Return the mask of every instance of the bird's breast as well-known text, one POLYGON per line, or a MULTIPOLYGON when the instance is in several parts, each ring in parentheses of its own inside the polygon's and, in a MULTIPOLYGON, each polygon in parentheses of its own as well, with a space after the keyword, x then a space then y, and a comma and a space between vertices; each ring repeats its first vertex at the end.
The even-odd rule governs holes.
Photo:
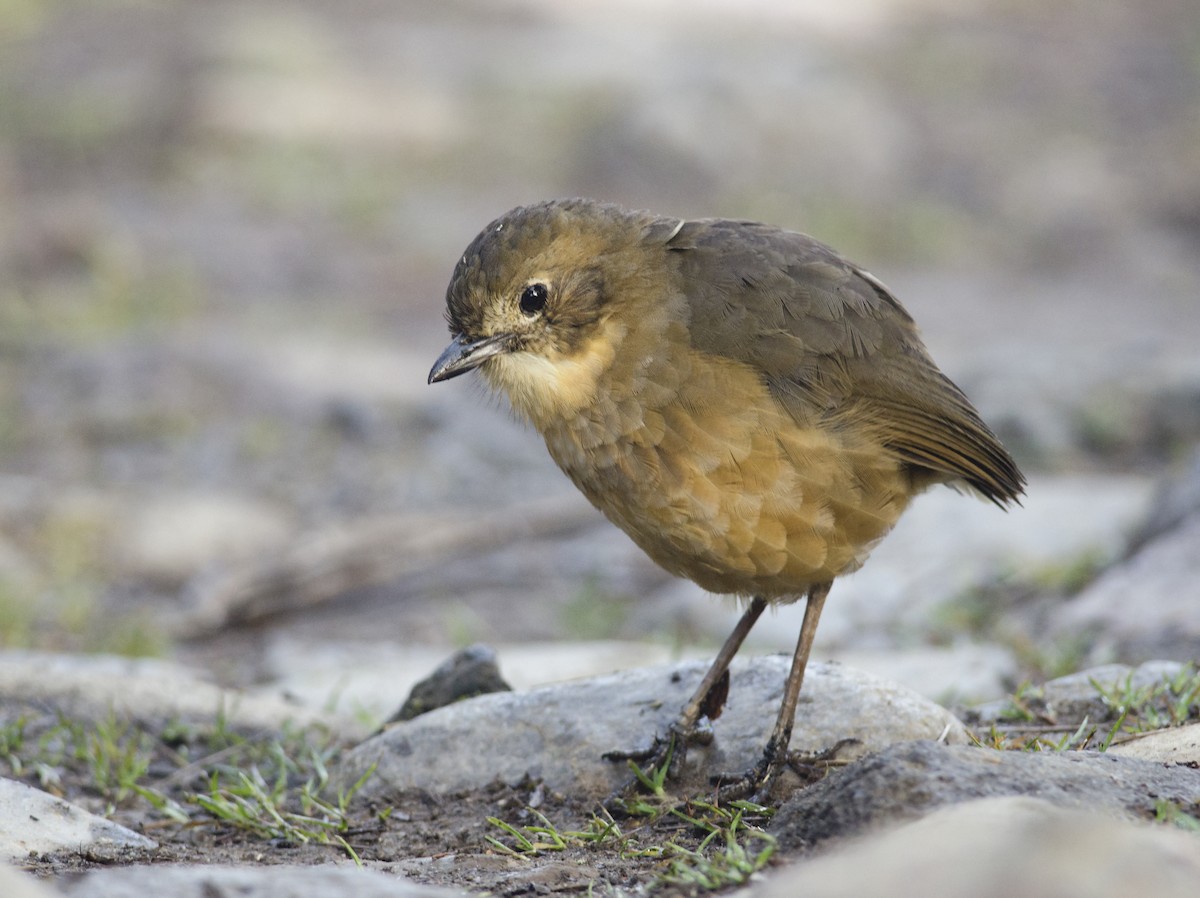
POLYGON ((590 404, 538 426, 554 459, 589 499, 660 565, 715 592, 790 597, 860 565, 872 546, 893 526, 908 498, 901 465, 880 449, 858 444, 828 427, 799 427, 773 397, 756 370, 738 361, 697 352, 684 341, 667 341, 676 351, 657 350, 614 361, 597 380, 590 404))
POLYGON ((597 400, 601 381, 614 362, 615 348, 620 342, 620 326, 612 324, 593 337, 577 352, 566 358, 550 357, 543 353, 517 352, 498 355, 484 364, 483 373, 493 387, 502 390, 508 397, 515 410, 530 421, 541 433, 560 422, 573 419, 597 400))

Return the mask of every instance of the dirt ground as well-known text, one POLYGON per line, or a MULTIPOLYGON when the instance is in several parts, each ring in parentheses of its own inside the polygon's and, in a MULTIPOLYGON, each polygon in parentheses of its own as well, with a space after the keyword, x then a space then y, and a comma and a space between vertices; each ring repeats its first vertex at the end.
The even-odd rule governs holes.
MULTIPOLYGON (((669 783, 659 798, 645 790, 602 802, 553 791, 534 779, 448 794, 418 789, 358 795, 358 784, 337 783, 338 754, 351 747, 320 726, 279 732, 239 731, 220 721, 74 719, 30 705, 5 707, 0 715, 0 755, 12 775, 156 840, 157 849, 99 848, 26 858, 19 866, 41 877, 58 879, 105 866, 153 864, 294 865, 355 863, 420 882, 491 894, 634 894, 691 895, 734 888, 769 866, 795 861, 810 848, 808 837, 779 853, 768 828, 781 799, 820 781, 839 764, 836 748, 818 758, 793 755, 791 770, 781 774, 769 806, 717 799, 716 794, 672 795, 669 783)), ((1066 752, 1137 739, 1148 730, 1189 723, 1199 712, 1200 681, 1194 665, 1184 665, 1152 688, 1112 685, 1112 695, 1046 706, 1038 689, 1026 690, 974 720, 978 751, 1066 752)), ((1174 803, 1166 817, 1160 795, 1151 793, 1143 804, 1148 818, 1195 830, 1195 808, 1174 803)))
MULTIPOLYGON (((411 791, 350 803, 337 828, 337 842, 323 842, 251 829, 197 807, 195 795, 217 795, 216 779, 224 779, 236 765, 243 769, 272 766, 268 756, 253 746, 272 744, 269 734, 225 734, 236 747, 197 758, 189 776, 180 777, 180 757, 213 737, 203 726, 190 729, 187 736, 170 721, 140 728, 154 757, 138 786, 187 811, 187 821, 171 819, 141 794, 100 795, 94 767, 69 750, 53 764, 29 761, 24 779, 42 787, 46 768, 53 767, 51 792, 156 840, 158 849, 97 848, 28 858, 19 866, 37 875, 56 878, 115 864, 227 864, 244 865, 357 863, 422 882, 505 895, 637 891, 653 884, 657 894, 691 894, 745 881, 752 868, 727 872, 720 864, 697 871, 688 853, 698 851, 711 830, 683 818, 713 819, 711 807, 681 804, 678 813, 611 814, 600 804, 553 792, 531 779, 511 786, 498 782, 483 790, 450 794, 411 791), (496 822, 501 820, 537 844, 536 849, 496 822), (702 889, 695 877, 708 876, 710 885, 702 889)), ((763 851, 770 841, 758 830, 769 822, 768 814, 746 812, 737 838, 750 855, 763 851)), ((62 734, 52 717, 41 717, 44 726, 31 725, 25 735, 45 750, 62 734)), ((289 797, 280 799, 278 810, 300 812, 302 807, 297 795, 307 771, 288 767, 289 797)), ((319 737, 327 763, 335 767, 337 745, 319 737)))

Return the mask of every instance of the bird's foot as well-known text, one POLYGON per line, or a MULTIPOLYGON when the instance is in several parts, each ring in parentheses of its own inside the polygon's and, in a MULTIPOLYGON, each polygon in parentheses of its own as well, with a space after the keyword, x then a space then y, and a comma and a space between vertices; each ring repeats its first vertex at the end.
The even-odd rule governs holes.
POLYGON ((610 761, 626 761, 634 776, 615 791, 605 804, 611 810, 627 810, 629 801, 642 794, 657 799, 667 799, 666 782, 679 777, 690 745, 705 745, 711 743, 713 737, 710 721, 702 718, 697 724, 687 727, 679 723, 672 724, 665 735, 656 736, 654 742, 646 748, 629 751, 617 750, 604 753, 603 758, 610 761))
POLYGON ((812 752, 803 752, 798 750, 790 752, 787 761, 789 767, 795 772, 803 777, 807 771, 815 769, 826 770, 831 767, 844 765, 850 761, 838 757, 839 752, 844 748, 851 745, 861 744, 861 740, 854 737, 846 737, 839 740, 832 745, 812 752))
POLYGON ((716 787, 715 796, 716 803, 726 803, 737 800, 749 800, 762 805, 769 805, 771 789, 779 772, 786 766, 786 762, 775 763, 764 755, 753 767, 739 774, 722 773, 711 776, 709 782, 716 787))
POLYGON ((842 748, 861 741, 855 738, 845 738, 828 747, 814 752, 777 752, 770 743, 757 763, 750 769, 740 774, 720 774, 710 777, 710 782, 717 787, 717 798, 719 802, 747 799, 759 805, 771 805, 773 791, 779 776, 785 768, 790 769, 800 777, 803 785, 809 785, 823 778, 829 767, 842 763, 836 756, 842 748))

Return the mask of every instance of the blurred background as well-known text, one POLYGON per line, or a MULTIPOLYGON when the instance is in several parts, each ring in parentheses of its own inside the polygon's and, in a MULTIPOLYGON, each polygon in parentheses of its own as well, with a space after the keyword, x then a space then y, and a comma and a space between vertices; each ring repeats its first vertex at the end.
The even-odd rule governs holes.
MULTIPOLYGON (((616 667, 720 642, 732 610, 659 572, 594 513, 552 466, 539 439, 466 379, 429 388, 425 374, 449 337, 441 317, 445 284, 462 247, 489 221, 517 203, 582 194, 667 214, 756 218, 811 233, 875 272, 914 314, 938 363, 968 392, 1032 477, 1026 509, 1005 515, 942 490, 919 501, 891 549, 835 590, 817 643, 826 653, 947 651, 960 675, 989 658, 1000 681, 1071 666, 1079 646, 1038 644, 1036 616, 1120 552, 1157 483, 1200 441, 1200 7, 1192 0, 1045 3, 1032 0, 624 0, 597 5, 574 0, 267 2, 221 0, 0 0, 0 641, 4 646, 164 655, 208 666, 226 682, 280 682, 317 697, 376 688, 350 672, 418 668, 472 640, 544 648, 507 672, 515 682, 577 673, 578 639, 600 647, 594 666, 616 667)), ((763 648, 788 648, 797 631, 784 613, 760 635, 763 648)))

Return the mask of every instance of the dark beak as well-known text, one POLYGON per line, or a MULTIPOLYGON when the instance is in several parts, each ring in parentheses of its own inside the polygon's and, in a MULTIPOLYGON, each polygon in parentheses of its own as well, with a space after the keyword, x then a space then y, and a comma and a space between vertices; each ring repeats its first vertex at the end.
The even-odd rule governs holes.
POLYGON ((506 351, 509 344, 509 334, 500 334, 470 342, 462 335, 457 336, 437 359, 428 376, 428 383, 440 382, 470 371, 489 358, 506 351))

